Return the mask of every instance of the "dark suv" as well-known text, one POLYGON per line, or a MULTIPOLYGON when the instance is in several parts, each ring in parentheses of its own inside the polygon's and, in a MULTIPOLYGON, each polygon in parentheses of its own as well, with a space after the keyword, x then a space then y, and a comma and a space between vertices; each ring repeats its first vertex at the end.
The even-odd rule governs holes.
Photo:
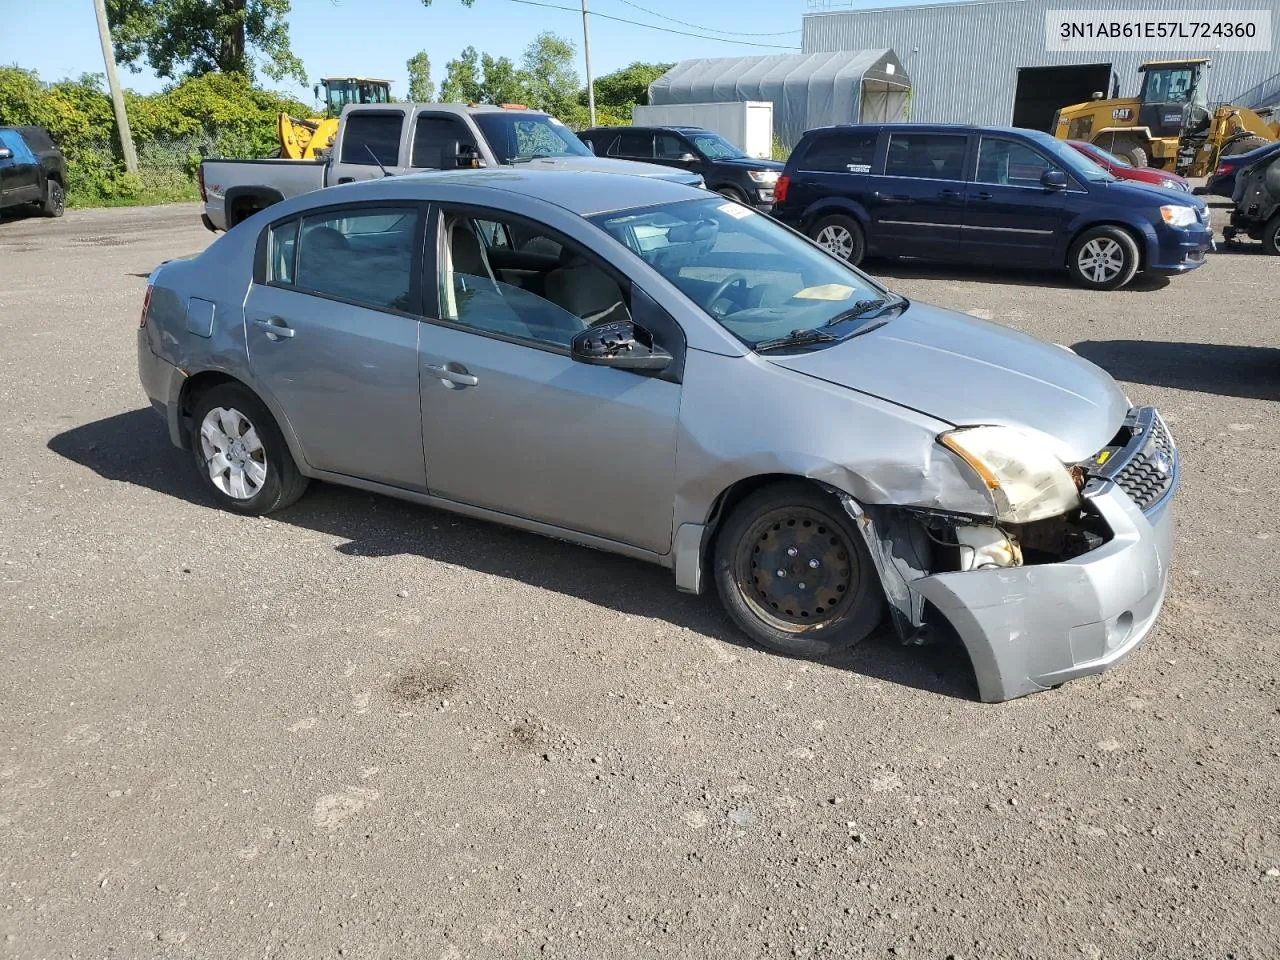
POLYGON ((866 255, 902 256, 1034 267, 1067 268, 1078 284, 1095 290, 1124 287, 1138 271, 1171 275, 1196 269, 1213 246, 1208 207, 1196 196, 1117 179, 1063 141, 1033 130, 942 125, 896 124, 836 126, 808 131, 795 148, 776 187, 774 216, 803 232, 833 254, 856 264, 866 255))
POLYGON ((775 161, 749 157, 718 134, 705 128, 680 126, 658 127, 597 127, 580 132, 579 137, 598 156, 642 161, 680 168, 701 174, 707 187, 725 196, 766 212, 771 209, 774 201, 774 186, 785 165, 775 161))
POLYGON ((60 218, 64 211, 66 176, 66 165, 62 154, 54 144, 47 131, 40 127, 23 126, 19 127, 0 127, 0 208, 8 208, 28 204, 38 204, 46 215, 60 218))

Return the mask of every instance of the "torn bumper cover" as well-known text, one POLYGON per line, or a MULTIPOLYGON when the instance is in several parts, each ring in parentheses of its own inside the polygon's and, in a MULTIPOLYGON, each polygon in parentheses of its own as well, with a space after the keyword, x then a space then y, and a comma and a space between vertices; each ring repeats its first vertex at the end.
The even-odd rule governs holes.
POLYGON ((1174 524, 1171 492, 1144 514, 1118 486, 1108 481, 1090 500, 1115 535, 1104 546, 1063 563, 937 574, 911 582, 910 588, 933 604, 959 634, 972 661, 982 699, 989 702, 1009 700, 1052 687, 1074 678, 1102 672, 1131 652, 1149 631, 1162 606, 1168 582, 1174 524))

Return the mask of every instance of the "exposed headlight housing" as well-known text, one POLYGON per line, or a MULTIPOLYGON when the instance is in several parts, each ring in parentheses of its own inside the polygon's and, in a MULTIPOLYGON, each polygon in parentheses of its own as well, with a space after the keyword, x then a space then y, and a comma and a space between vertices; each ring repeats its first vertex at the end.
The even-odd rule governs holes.
POLYGON ((967 464, 983 482, 993 501, 997 520, 1008 523, 1024 523, 1061 515, 1080 506, 1080 495, 1070 472, 1041 439, 1013 428, 996 426, 979 426, 958 429, 941 435, 938 440, 967 464))
POLYGON ((775 184, 779 177, 779 172, 774 170, 750 170, 747 175, 755 182, 762 184, 775 184))
POLYGON ((1165 205, 1160 207, 1161 216, 1165 223, 1175 227, 1183 227, 1190 226, 1196 223, 1198 218, 1195 208, 1183 205, 1165 205))

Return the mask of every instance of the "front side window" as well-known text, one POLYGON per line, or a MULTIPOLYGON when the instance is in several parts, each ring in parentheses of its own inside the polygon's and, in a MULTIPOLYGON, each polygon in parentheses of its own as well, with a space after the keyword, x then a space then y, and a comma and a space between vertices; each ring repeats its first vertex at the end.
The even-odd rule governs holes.
POLYGON ((518 163, 544 157, 550 158, 592 155, 591 151, 558 119, 542 114, 513 111, 480 111, 471 116, 483 133, 500 164, 518 163))
POLYGON ((474 146, 474 139, 465 125, 453 116, 418 115, 415 127, 412 148, 411 165, 416 168, 439 169, 452 169, 456 168, 459 149, 465 146, 474 146))
POLYGON ((679 136, 668 133, 658 133, 656 139, 655 156, 663 159, 676 160, 688 153, 692 152, 684 140, 679 136))
POLYGON ((854 173, 871 173, 878 135, 875 131, 860 132, 840 132, 828 134, 815 139, 808 148, 801 164, 802 169, 821 172, 854 173))
POLYGON ((410 293, 418 215, 417 208, 378 207, 358 210, 330 211, 303 218, 297 235, 296 272, 292 282, 295 289, 348 301, 365 306, 405 311, 413 309, 410 293))
POLYGON ((574 336, 594 323, 629 319, 629 294, 622 284, 575 244, 518 220, 509 222, 499 217, 477 218, 465 213, 445 211, 442 220, 442 267, 439 273, 440 318, 481 332, 522 339, 537 345, 568 347, 574 336))
POLYGON ((596 216, 590 220, 634 252, 731 333, 752 346, 799 331, 832 330, 831 339, 837 339, 857 330, 856 320, 879 300, 885 305, 899 300, 878 284, 770 219, 738 204, 716 199, 695 200, 596 216))
POLYGON ((983 137, 980 141, 976 182, 988 184, 1033 187, 1041 187, 1041 178, 1046 171, 1059 168, 1025 144, 997 138, 983 137))
POLYGON ((951 134, 913 133, 893 133, 889 141, 885 172, 886 176, 929 179, 959 180, 963 178, 964 161, 967 148, 967 136, 951 134))
POLYGON ((351 113, 346 119, 346 126, 342 136, 341 162, 350 164, 391 167, 398 166, 400 137, 405 117, 400 113, 351 113))

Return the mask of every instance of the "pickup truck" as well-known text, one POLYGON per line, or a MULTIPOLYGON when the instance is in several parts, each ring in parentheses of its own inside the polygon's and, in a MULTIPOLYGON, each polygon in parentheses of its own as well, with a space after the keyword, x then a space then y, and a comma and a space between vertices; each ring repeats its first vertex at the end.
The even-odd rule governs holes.
POLYGON ((0 209, 29 204, 36 204, 46 216, 61 217, 64 210, 64 192, 67 173, 65 159, 44 128, 32 126, 10 127, 0 125, 0 209))
POLYGON ((342 112, 336 136, 327 156, 312 161, 283 159, 249 160, 209 159, 201 162, 198 179, 205 210, 201 219, 210 231, 227 230, 262 209, 288 198, 334 185, 415 171, 516 165, 567 170, 590 170, 656 177, 701 187, 704 180, 699 174, 654 164, 596 157, 564 123, 544 113, 521 108, 451 104, 396 103, 346 106, 342 112))

